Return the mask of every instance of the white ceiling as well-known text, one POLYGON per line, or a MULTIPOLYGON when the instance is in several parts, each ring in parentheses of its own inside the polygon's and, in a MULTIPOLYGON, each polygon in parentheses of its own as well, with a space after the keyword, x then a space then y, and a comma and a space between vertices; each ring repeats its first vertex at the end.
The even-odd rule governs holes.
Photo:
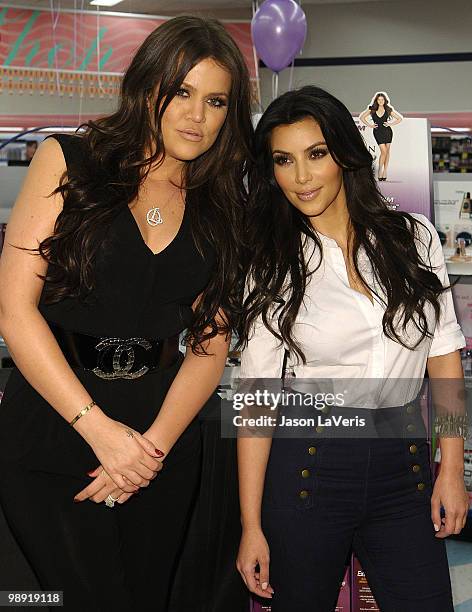
MULTIPOLYGON (((224 18, 251 18, 252 10, 251 0, 212 0, 125 0, 107 10, 106 6, 100 9, 118 12, 137 13, 155 15, 172 15, 180 13, 196 11, 209 12, 224 18)), ((97 10, 95 6, 90 6, 88 0, 8 0, 0 2, 0 6, 13 6, 35 8, 49 8, 53 7, 55 11, 62 9, 97 10)), ((385 0, 302 0, 302 4, 308 4, 312 5, 321 4, 325 5, 334 4, 387 1, 385 0)))

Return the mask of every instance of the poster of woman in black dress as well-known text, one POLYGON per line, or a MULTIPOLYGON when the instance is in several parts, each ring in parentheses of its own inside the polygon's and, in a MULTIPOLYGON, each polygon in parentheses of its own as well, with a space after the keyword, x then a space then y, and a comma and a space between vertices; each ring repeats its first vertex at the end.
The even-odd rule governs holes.
POLYGON ((404 119, 391 105, 387 94, 383 92, 377 92, 372 100, 370 105, 360 114, 359 119, 366 127, 373 128, 374 137, 380 149, 380 154, 378 162, 378 166, 377 177, 379 181, 386 181, 389 162, 390 160, 390 153, 393 136, 392 126, 397 125, 404 119))

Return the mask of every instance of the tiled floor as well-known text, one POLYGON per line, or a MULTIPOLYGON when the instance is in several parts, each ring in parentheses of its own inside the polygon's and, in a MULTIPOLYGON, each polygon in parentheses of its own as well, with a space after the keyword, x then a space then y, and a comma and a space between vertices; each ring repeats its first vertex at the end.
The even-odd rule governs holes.
POLYGON ((455 612, 472 612, 472 542, 459 541, 455 540, 447 540, 447 550, 449 562, 455 612))

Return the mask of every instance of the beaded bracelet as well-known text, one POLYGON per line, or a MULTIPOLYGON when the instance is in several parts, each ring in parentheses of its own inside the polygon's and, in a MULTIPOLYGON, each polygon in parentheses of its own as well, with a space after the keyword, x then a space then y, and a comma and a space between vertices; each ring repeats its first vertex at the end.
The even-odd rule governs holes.
POLYGON ((434 432, 440 437, 459 437, 467 439, 468 435, 468 424, 467 415, 458 415, 448 414, 446 415, 438 415, 434 420, 434 432))

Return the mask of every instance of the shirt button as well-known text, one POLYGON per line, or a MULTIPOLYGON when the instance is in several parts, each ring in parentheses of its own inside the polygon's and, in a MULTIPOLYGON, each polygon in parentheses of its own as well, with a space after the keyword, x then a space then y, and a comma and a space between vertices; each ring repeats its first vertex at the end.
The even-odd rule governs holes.
POLYGON ((409 450, 409 451, 411 454, 415 454, 417 451, 417 446, 413 444, 414 445, 410 445, 409 450))
POLYGON ((419 491, 423 491, 425 488, 425 484, 421 482, 417 484, 417 488, 419 491))
POLYGON ((308 478, 310 475, 310 471, 307 469, 303 469, 301 472, 302 477, 304 478, 308 478))
POLYGON ((307 498, 309 494, 307 490, 301 490, 299 494, 299 496, 301 499, 305 499, 307 498))
POLYGON ((414 473, 418 473, 419 472, 421 468, 419 467, 421 466, 416 464, 412 466, 412 469, 414 473))
POLYGON ((308 448, 308 452, 310 455, 314 455, 316 452, 316 447, 312 446, 308 448))

